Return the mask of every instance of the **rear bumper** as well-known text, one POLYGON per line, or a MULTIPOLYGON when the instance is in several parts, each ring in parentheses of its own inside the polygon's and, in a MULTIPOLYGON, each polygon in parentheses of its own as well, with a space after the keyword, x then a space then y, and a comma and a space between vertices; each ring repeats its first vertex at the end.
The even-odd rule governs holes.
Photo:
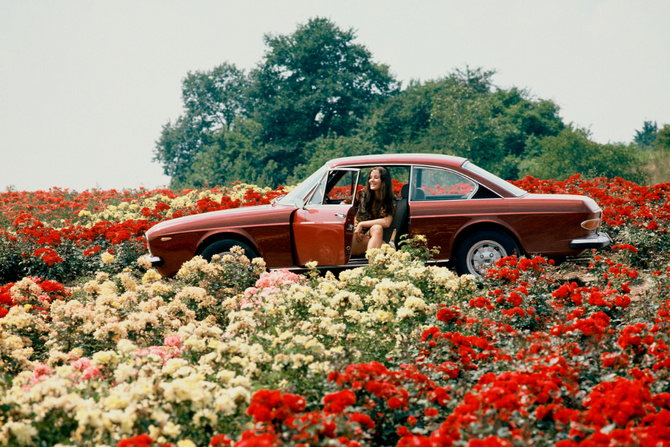
POLYGON ((570 242, 570 248, 582 250, 586 249, 597 248, 601 248, 606 246, 610 244, 611 240, 606 233, 599 232, 591 236, 585 238, 575 239, 570 242))

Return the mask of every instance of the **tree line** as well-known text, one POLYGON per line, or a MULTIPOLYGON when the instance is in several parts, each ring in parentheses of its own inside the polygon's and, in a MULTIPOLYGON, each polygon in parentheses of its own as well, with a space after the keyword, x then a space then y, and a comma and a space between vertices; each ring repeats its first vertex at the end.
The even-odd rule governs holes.
POLYGON ((562 120, 558 105, 550 100, 535 98, 523 89, 498 87, 492 82, 496 71, 468 67, 456 70, 439 79, 422 82, 412 80, 404 89, 386 65, 374 62, 370 50, 356 42, 355 30, 342 30, 329 19, 316 17, 299 26, 291 35, 264 35, 267 50, 262 60, 248 74, 227 61, 208 71, 189 72, 182 82, 183 114, 164 125, 155 147, 155 160, 161 164, 174 189, 228 184, 239 181, 274 187, 284 184, 295 184, 331 158, 350 155, 413 152, 453 154, 464 157, 509 181, 527 176, 562 179, 576 173, 588 176, 622 177, 638 182, 663 181, 670 168, 663 163, 670 151, 670 124, 659 129, 656 123, 646 122, 631 143, 597 143, 591 140, 589 131, 562 120))

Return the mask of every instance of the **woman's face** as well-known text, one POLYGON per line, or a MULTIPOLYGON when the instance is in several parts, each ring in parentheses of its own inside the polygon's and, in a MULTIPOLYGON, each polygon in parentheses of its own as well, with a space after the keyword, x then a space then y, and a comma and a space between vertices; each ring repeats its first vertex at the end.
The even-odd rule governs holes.
POLYGON ((380 173, 378 170, 372 170, 370 173, 368 181, 369 183, 370 189, 374 191, 379 190, 381 186, 381 182, 380 173))

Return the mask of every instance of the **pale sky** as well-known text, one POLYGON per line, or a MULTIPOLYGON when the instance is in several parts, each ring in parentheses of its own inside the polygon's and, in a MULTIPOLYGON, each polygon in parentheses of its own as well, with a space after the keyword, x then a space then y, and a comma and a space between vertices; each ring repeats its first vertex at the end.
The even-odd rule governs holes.
POLYGON ((262 59, 265 50, 263 34, 288 34, 314 16, 328 17, 342 29, 355 28, 359 42, 371 51, 374 61, 387 64, 404 86, 411 79, 426 80, 439 78, 466 66, 497 70, 493 83, 501 87, 523 87, 537 97, 556 101, 566 122, 590 129, 595 142, 630 142, 645 120, 670 124, 670 0, 412 0, 247 0, 243 1, 165 0, 0 0, 0 192, 11 185, 18 190, 37 190, 58 187, 80 191, 93 188, 154 188, 170 183, 159 164, 152 162, 154 147, 163 125, 182 114, 181 81, 189 71, 208 70, 226 61, 248 71, 262 59))

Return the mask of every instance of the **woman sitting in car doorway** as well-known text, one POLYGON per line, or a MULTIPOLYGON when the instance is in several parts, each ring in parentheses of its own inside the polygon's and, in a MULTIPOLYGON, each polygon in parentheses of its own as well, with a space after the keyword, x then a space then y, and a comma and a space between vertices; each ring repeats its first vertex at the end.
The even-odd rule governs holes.
POLYGON ((370 171, 365 189, 359 192, 357 200, 360 205, 355 220, 356 226, 352 246, 352 256, 363 255, 369 248, 380 248, 383 242, 383 231, 391 225, 394 212, 394 198, 391 177, 387 169, 383 167, 375 167, 370 171))

